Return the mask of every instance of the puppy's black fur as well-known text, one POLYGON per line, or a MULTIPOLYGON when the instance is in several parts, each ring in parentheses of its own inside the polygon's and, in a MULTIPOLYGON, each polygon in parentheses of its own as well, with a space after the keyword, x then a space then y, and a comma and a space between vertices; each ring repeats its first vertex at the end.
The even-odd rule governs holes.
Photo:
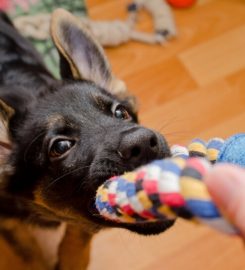
MULTIPOLYGON (((11 150, 9 146, 7 162, 12 166, 12 171, 3 182, 1 192, 0 216, 5 217, 13 217, 44 226, 54 226, 63 221, 74 223, 87 224, 87 229, 95 231, 104 227, 122 227, 141 234, 155 234, 163 231, 171 225, 173 221, 137 224, 121 224, 108 221, 100 217, 94 206, 94 200, 96 189, 109 177, 120 174, 133 169, 154 159, 159 159, 170 155, 166 141, 160 134, 139 125, 134 109, 127 99, 118 98, 110 93, 106 87, 101 87, 103 77, 107 80, 108 74, 107 65, 97 49, 97 45, 82 32, 70 41, 69 34, 77 27, 71 24, 60 26, 68 37, 63 37, 67 42, 66 46, 74 46, 80 42, 80 50, 85 50, 86 57, 83 64, 89 72, 90 76, 82 79, 73 79, 71 61, 67 61, 67 55, 59 48, 61 59, 62 81, 56 80, 47 70, 38 54, 28 41, 19 34, 5 15, 1 12, 0 19, 0 98, 6 106, 14 109, 14 114, 9 120, 9 133, 11 150), (98 65, 93 66, 93 58, 98 65)), ((71 56, 74 61, 75 57, 71 56)))

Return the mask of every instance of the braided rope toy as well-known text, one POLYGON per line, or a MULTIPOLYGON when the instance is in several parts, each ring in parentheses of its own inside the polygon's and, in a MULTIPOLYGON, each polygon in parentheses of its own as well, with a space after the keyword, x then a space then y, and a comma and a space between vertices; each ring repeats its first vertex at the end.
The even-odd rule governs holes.
POLYGON ((156 160, 147 165, 140 167, 134 171, 125 174, 121 176, 113 177, 98 188, 96 198, 96 206, 100 214, 107 219, 113 220, 119 222, 135 223, 136 222, 152 222, 159 220, 173 219, 179 216, 186 219, 193 220, 210 225, 212 227, 229 234, 239 234, 239 232, 226 217, 222 215, 213 202, 202 179, 207 172, 212 168, 212 164, 219 162, 227 162, 237 164, 245 168, 245 133, 234 135, 225 141, 219 138, 212 139, 207 143, 199 139, 195 139, 189 144, 188 148, 182 146, 176 145, 171 148, 172 158, 161 160, 156 160))

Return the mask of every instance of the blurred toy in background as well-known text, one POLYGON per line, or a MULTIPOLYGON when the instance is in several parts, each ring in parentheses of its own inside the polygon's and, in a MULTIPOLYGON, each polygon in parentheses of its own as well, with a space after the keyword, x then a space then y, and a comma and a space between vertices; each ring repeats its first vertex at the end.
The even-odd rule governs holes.
POLYGON ((148 44, 163 44, 177 35, 175 23, 171 9, 165 0, 133 0, 128 7, 128 18, 124 20, 98 21, 92 20, 87 16, 85 0, 74 0, 72 1, 64 0, 0 0, 0 9, 8 12, 12 17, 15 25, 20 32, 31 40, 42 55, 44 55, 44 60, 51 71, 58 77, 58 56, 56 50, 55 51, 49 34, 50 15, 53 10, 61 7, 71 12, 79 17, 84 24, 101 45, 106 46, 117 46, 132 40, 148 44), (135 30, 139 19, 141 10, 149 13, 152 18, 154 26, 153 33, 135 30))
POLYGON ((128 6, 129 17, 125 20, 97 21, 92 20, 87 17, 80 18, 82 21, 99 42, 104 46, 117 46, 132 40, 149 44, 164 44, 167 40, 176 36, 176 28, 173 16, 170 7, 162 0, 135 0, 130 4, 128 6), (139 19, 139 13, 142 9, 146 11, 151 15, 154 25, 154 32, 150 33, 136 30, 136 26, 139 19))
MULTIPOLYGON (((128 7, 129 14, 128 19, 124 20, 100 21, 95 21, 90 19, 86 16, 80 16, 83 22, 91 32, 103 46, 117 46, 130 40, 153 44, 160 43, 164 43, 166 40, 176 36, 176 29, 174 19, 170 8, 166 2, 162 0, 134 0, 128 7), (135 27, 138 20, 140 10, 146 10, 152 16, 154 23, 154 33, 148 33, 140 31, 136 31, 135 27)), ((34 15, 22 16, 15 19, 15 24, 20 31, 28 37, 41 40, 49 38, 49 21, 50 13, 41 13, 34 15)))
POLYGON ((177 33, 175 23, 172 12, 169 6, 166 1, 160 0, 150 0, 152 1, 144 0, 134 0, 128 7, 129 15, 129 19, 135 24, 138 19, 138 12, 143 9, 148 12, 151 16, 153 20, 154 26, 154 32, 149 39, 150 43, 163 43, 167 40, 171 38, 176 37, 177 33))

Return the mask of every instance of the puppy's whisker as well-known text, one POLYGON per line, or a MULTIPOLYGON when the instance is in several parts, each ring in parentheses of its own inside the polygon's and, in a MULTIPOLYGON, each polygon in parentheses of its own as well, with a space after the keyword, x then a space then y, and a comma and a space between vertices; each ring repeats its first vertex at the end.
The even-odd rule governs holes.
POLYGON ((164 133, 164 136, 168 137, 172 136, 170 137, 174 136, 173 137, 181 136, 185 137, 183 136, 187 136, 191 135, 190 132, 180 131, 172 131, 174 132, 164 133))
POLYGON ((184 130, 180 131, 175 131, 165 132, 164 135, 175 135, 176 134, 177 135, 182 134, 186 135, 184 134, 192 134, 188 131, 182 131, 184 130))
MULTIPOLYGON (((101 159, 103 159, 105 161, 110 162, 112 165, 113 163, 114 169, 111 169, 111 170, 106 167, 101 169, 100 171, 102 175, 105 174, 105 170, 110 176, 107 178, 109 178, 115 175, 119 175, 124 173, 126 171, 125 166, 121 165, 120 163, 116 162, 115 161, 108 158, 108 156, 103 157, 102 155, 101 159)), ((95 187, 93 186, 97 180, 98 179, 93 179, 95 180, 88 183, 80 182, 78 189, 78 191, 83 187, 88 188, 86 189, 90 189, 95 187)), ((106 178, 105 180, 107 180, 106 178)))
POLYGON ((182 116, 182 118, 176 115, 177 116, 169 117, 166 119, 164 119, 162 124, 159 128, 155 129, 160 132, 164 129, 166 128, 170 129, 168 128, 172 126, 171 125, 178 123, 183 122, 184 118, 182 116))
POLYGON ((49 184, 49 185, 44 189, 47 190, 53 185, 63 178, 74 173, 74 172, 85 169, 86 168, 88 168, 92 165, 87 165, 89 166, 80 167, 72 170, 56 178, 50 183, 49 184))

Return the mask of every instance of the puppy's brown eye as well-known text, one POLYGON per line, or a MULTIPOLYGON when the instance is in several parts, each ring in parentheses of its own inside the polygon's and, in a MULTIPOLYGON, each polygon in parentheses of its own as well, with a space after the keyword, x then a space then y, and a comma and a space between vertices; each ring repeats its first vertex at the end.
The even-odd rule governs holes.
POLYGON ((132 118, 130 116, 130 115, 126 109, 127 108, 125 108, 121 105, 120 104, 116 106, 113 113, 114 113, 114 115, 116 118, 124 120, 132 118))
POLYGON ((58 157, 64 154, 69 150, 71 149, 74 144, 74 141, 68 140, 56 140, 53 144, 51 148, 49 153, 50 157, 58 157))

